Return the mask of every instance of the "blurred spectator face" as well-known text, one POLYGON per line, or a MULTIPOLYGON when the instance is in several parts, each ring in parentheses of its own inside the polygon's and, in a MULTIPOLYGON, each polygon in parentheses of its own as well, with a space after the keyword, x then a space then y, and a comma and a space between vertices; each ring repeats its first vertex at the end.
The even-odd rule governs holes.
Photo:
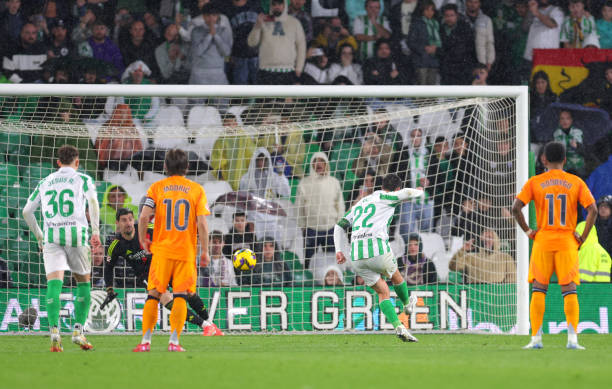
POLYGON ((435 9, 432 5, 428 6, 423 10, 423 16, 428 19, 432 19, 435 13, 435 9))
POLYGON ((480 8, 480 0, 466 0, 466 9, 468 13, 477 13, 480 8))
POLYGON ((100 25, 95 25, 93 29, 92 34, 94 41, 99 42, 101 42, 105 40, 107 33, 107 27, 104 25, 98 24, 100 25))
POLYGON ((540 77, 535 81, 536 92, 540 95, 544 95, 546 92, 548 87, 548 83, 544 78, 540 77))
POLYGON ((561 111, 559 120, 559 124, 562 129, 568 129, 572 126, 573 122, 573 119, 571 113, 567 111, 561 111))
POLYGON ((510 152, 510 144, 508 141, 504 140, 505 141, 498 142, 498 153, 503 156, 505 156, 509 154, 510 152))
POLYGON ((164 33, 164 36, 167 42, 172 43, 176 41, 178 37, 178 29, 176 25, 177 24, 169 24, 164 33))
POLYGON ((19 0, 9 0, 6 5, 8 11, 11 15, 15 15, 19 10, 21 5, 21 1, 19 0))
POLYGON ((222 237, 216 235, 212 237, 210 247, 211 255, 217 256, 222 255, 222 251, 224 243, 222 237))
POLYGON ((612 21, 612 7, 605 5, 602 8, 601 12, 602 14, 602 18, 607 21, 612 21))
POLYGON ((264 169, 266 166, 266 157, 262 154, 256 158, 256 168, 259 169, 264 169))
POLYGON ((136 84, 140 84, 142 81, 144 77, 144 73, 141 67, 139 67, 135 69, 131 74, 132 81, 136 84))
POLYGON ((247 1, 248 0, 232 0, 234 6, 242 7, 242 6, 246 5, 247 1))
POLYGON ((272 262, 274 259, 275 246, 273 242, 264 242, 263 247, 263 257, 264 261, 268 262, 272 262))
POLYGON ((569 4, 569 8, 570 14, 572 19, 578 19, 583 17, 584 15, 584 4, 581 2, 570 2, 569 4))
POLYGON ((132 25, 130 29, 130 34, 133 40, 139 41, 143 39, 144 37, 145 32, 145 28, 144 24, 140 21, 135 21, 132 25))
POLYGON ((353 61, 354 57, 354 53, 352 47, 348 46, 344 46, 346 47, 343 47, 340 53, 340 57, 342 62, 344 66, 346 66, 350 65, 353 61))
POLYGON ((290 6, 295 9, 302 9, 305 3, 305 0, 290 0, 290 6))
POLYGON ((321 175, 325 173, 326 169, 326 162, 321 158, 315 158, 313 162, 314 169, 317 174, 321 175))
POLYGON ((154 15, 150 12, 145 12, 143 16, 144 21, 146 25, 147 26, 151 28, 157 25, 157 21, 154 15))
POLYGON ((96 72, 92 70, 88 70, 84 75, 84 77, 85 83, 89 84, 93 84, 96 83, 97 80, 97 76, 96 72))
POLYGON ((91 25, 94 22, 96 21, 96 14, 90 9, 88 9, 85 14, 86 14, 89 19, 89 23, 87 24, 91 25))
POLYGON ((124 235, 131 235, 134 231, 135 227, 135 223, 133 214, 127 213, 129 214, 122 215, 116 223, 116 229, 117 233, 124 235))
POLYGON ((372 19, 373 18, 377 18, 380 13, 381 5, 380 7, 380 2, 377 0, 366 0, 366 2, 365 7, 368 18, 372 19))
POLYGON ((228 127, 237 127, 238 125, 238 123, 235 117, 226 117, 223 122, 223 126, 228 127))
POLYGON ((240 216, 236 215, 235 217, 234 215, 234 222, 233 224, 235 231, 240 232, 245 232, 246 230, 247 221, 245 216, 241 215, 240 216))
POLYGON ((53 18, 57 17, 57 9, 56 2, 54 1, 48 1, 44 11, 44 17, 47 18, 53 18))
POLYGON ((375 176, 374 176, 371 174, 366 174, 364 178, 364 187, 371 190, 374 188, 375 184, 375 176))
POLYGON ((33 24, 29 23, 23 26, 20 36, 23 44, 28 46, 33 44, 36 42, 37 36, 37 29, 33 24))
POLYGON ((466 149, 467 149, 467 145, 464 138, 462 137, 456 137, 453 142, 453 150, 459 155, 463 155, 466 149))
POLYGON ((452 27, 456 25, 457 21, 457 14, 454 10, 450 9, 446 10, 443 15, 443 21, 447 26, 452 27))
POLYGON ((59 26, 54 26, 52 30, 52 34, 54 38, 55 41, 60 42, 64 41, 66 38, 66 33, 67 31, 65 27, 59 26))
POLYGON ((219 14, 213 13, 209 14, 203 14, 203 18, 206 24, 210 26, 210 25, 217 24, 217 23, 219 19, 219 14))
POLYGON ((324 281, 325 286, 341 286, 342 282, 340 278, 335 270, 330 270, 325 274, 324 281))
POLYGON ((69 76, 67 71, 65 70, 56 70, 54 77, 54 82, 57 83, 68 83, 69 81, 69 76))
POLYGON ((612 68, 608 69, 606 69, 605 73, 605 77, 607 81, 607 82, 612 84, 612 68))
POLYGON ((389 58, 391 54, 391 50, 389 44, 385 42, 380 44, 379 44, 378 48, 377 53, 378 58, 383 59, 389 58))
POLYGON ((446 140, 435 143, 433 146, 434 153, 437 155, 441 155, 447 153, 449 149, 448 143, 447 143, 446 140))
POLYGON ((115 18, 115 23, 122 27, 126 26, 132 23, 132 17, 128 9, 124 8, 122 8, 117 11, 115 18))
POLYGON ((519 16, 524 17, 526 17, 528 12, 528 6, 526 2, 516 2, 514 6, 515 9, 519 16))
POLYGON ((126 197, 126 193, 122 191, 119 187, 117 187, 110 191, 108 195, 109 205, 116 210, 122 207, 123 207, 126 197))
POLYGON ((495 238, 494 233, 492 230, 484 230, 481 235, 480 237, 480 241, 483 247, 484 248, 488 250, 493 250, 494 248, 494 242, 495 238))
POLYGON ((491 206, 491 200, 487 197, 483 197, 479 199, 478 206, 479 210, 484 211, 482 212, 487 212, 490 210, 491 206))
POLYGON ((471 213, 474 209, 475 207, 474 200, 468 198, 468 199, 463 200, 462 205, 462 211, 465 213, 471 213))
POLYGON ((608 203, 604 202, 600 204, 598 208, 598 213, 599 217, 603 219, 607 219, 611 216, 612 212, 608 203))
POLYGON ((473 73, 476 80, 477 80, 481 83, 486 83, 486 81, 488 77, 488 72, 486 68, 476 68, 473 73))
POLYGON ((272 2, 270 6, 271 12, 275 17, 279 17, 283 14, 285 7, 285 6, 284 2, 280 2, 272 0, 272 2))
POLYGON ((414 256, 418 255, 419 251, 419 244, 418 240, 409 240, 408 247, 408 255, 410 256, 414 256))
POLYGON ((412 147, 417 148, 419 148, 422 144, 422 131, 419 129, 415 129, 411 131, 410 135, 412 147))

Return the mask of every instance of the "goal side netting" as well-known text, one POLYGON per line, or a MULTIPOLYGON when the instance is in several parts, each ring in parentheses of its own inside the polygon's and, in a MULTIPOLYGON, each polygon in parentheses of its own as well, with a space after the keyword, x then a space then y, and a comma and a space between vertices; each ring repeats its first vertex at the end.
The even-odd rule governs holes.
MULTIPOLYGON (((130 251, 115 253, 113 242, 127 236, 115 217, 118 208, 129 208, 138 221, 139 205, 151 184, 164 178, 164 157, 172 147, 186 150, 189 161, 188 178, 202 185, 207 196, 211 265, 198 268, 198 292, 215 323, 227 333, 384 331, 392 328, 378 307, 378 298, 357 273, 352 260, 338 266, 333 245, 333 225, 362 198, 380 189, 383 176, 395 172, 405 187, 424 187, 425 196, 398 205, 389 225, 389 244, 412 294, 418 298, 417 311, 406 316, 389 280, 393 300, 401 321, 415 331, 484 331, 494 333, 526 333, 528 328, 527 241, 517 230, 510 211, 514 196, 527 178, 526 89, 521 87, 391 87, 196 87, 100 85, 96 86, 4 85, 0 87, 0 316, 0 333, 47 331, 45 270, 42 255, 22 216, 23 207, 41 179, 57 170, 57 149, 67 143, 79 149, 79 170, 94 179, 101 211, 101 238, 105 252, 92 253, 92 300, 87 331, 121 333, 139 331, 146 294, 130 251), (252 270, 234 269, 233 252, 244 247, 254 251, 258 262, 252 270), (37 311, 37 319, 29 328, 19 325, 19 315, 31 306, 37 311), (101 309, 109 285, 119 294, 112 303, 101 309)), ((76 284, 67 271, 61 298, 61 327, 66 330, 73 324, 76 284)), ((70 206, 43 194, 36 216, 41 227, 45 210, 70 206)), ((168 330, 168 310, 161 308, 159 328, 168 330)), ((187 331, 201 331, 195 325, 187 324, 187 331)))

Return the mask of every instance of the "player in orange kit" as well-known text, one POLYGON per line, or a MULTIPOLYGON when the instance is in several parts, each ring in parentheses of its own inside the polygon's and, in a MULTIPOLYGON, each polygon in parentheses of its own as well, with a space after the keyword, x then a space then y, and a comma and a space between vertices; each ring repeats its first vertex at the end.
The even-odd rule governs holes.
POLYGON ((577 341, 577 327, 579 319, 579 306, 577 297, 576 286, 580 284, 578 259, 578 248, 586 239, 596 219, 597 211, 594 198, 584 181, 576 176, 562 171, 566 158, 565 148, 560 142, 550 142, 545 145, 543 160, 546 172, 530 178, 516 198, 512 210, 513 215, 520 226, 530 239, 534 239, 531 256, 528 281, 532 284, 532 293, 530 306, 531 340, 525 349, 543 349, 542 336, 542 326, 545 307, 545 299, 549 281, 553 271, 556 272, 564 300, 564 308, 568 329, 567 349, 584 349, 577 341), (537 230, 531 230, 525 221, 521 209, 532 200, 536 205, 537 230), (581 236, 575 232, 578 202, 588 211, 585 227, 581 236))
POLYGON ((148 191, 144 206, 139 217, 139 236, 141 248, 153 254, 147 287, 148 295, 143 312, 143 339, 133 352, 149 351, 153 330, 157 321, 159 298, 166 290, 171 280, 174 299, 170 316, 171 332, 168 351, 185 351, 179 344, 180 335, 185 323, 187 312, 186 298, 188 293, 195 293, 197 280, 196 253, 198 233, 201 247, 200 266, 205 267, 210 261, 208 250, 208 228, 205 216, 210 214, 204 189, 198 184, 184 177, 188 167, 187 154, 178 148, 167 151, 164 165, 168 177, 152 184, 148 191), (147 225, 152 215, 156 216, 152 242, 146 238, 147 225))

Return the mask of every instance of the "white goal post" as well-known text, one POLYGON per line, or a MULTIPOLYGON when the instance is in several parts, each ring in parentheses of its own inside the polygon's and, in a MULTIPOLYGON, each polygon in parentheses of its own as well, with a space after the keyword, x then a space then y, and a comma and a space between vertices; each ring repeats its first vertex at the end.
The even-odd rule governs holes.
MULTIPOLYGON (((325 287, 324 270, 334 266, 326 261, 325 269, 317 268, 320 258, 331 258, 315 244, 314 254, 307 258, 308 228, 300 220, 299 183, 313 166, 307 160, 317 152, 326 152, 328 168, 341 185, 346 210, 365 185, 365 176, 379 168, 384 161, 407 181, 420 178, 410 142, 416 128, 427 144, 428 162, 437 139, 447 144, 455 178, 464 177, 467 182, 452 181, 446 173, 441 187, 445 189, 428 200, 439 211, 426 231, 407 230, 400 215, 394 229, 395 246, 407 253, 407 233, 420 232, 420 241, 438 271, 436 283, 415 282, 410 288, 424 303, 408 324, 415 330, 483 330, 502 333, 529 334, 529 287, 527 281, 530 243, 524 233, 506 217, 495 225, 506 247, 496 249, 513 260, 512 288, 507 281, 486 281, 492 274, 483 274, 480 280, 466 269, 449 270, 449 262, 472 234, 462 218, 466 201, 472 200, 475 208, 487 202, 497 216, 528 179, 529 148, 528 125, 528 87, 519 86, 282 86, 108 85, 0 84, 0 167, 0 200, 7 204, 0 204, 0 256, 5 260, 12 282, 0 287, 0 313, 5 312, 0 332, 21 331, 14 317, 31 304, 42 312, 45 284, 39 258, 28 243, 28 234, 17 220, 13 207, 22 205, 24 193, 35 178, 32 167, 41 173, 49 166, 41 159, 46 147, 57 147, 36 139, 47 137, 91 140, 92 149, 101 158, 99 139, 111 140, 103 164, 95 157, 80 158, 93 166, 94 180, 108 184, 97 188, 101 192, 116 184, 125 188, 128 195, 142 195, 142 187, 163 176, 154 161, 145 165, 146 151, 184 145, 208 171, 196 171, 193 178, 210 192, 209 205, 214 207, 210 227, 227 235, 232 227, 232 213, 245 211, 256 241, 273 238, 289 269, 270 266, 269 274, 282 280, 277 284, 265 284, 266 262, 257 254, 263 278, 243 284, 238 273, 234 287, 216 286, 211 275, 204 296, 215 320, 222 320, 224 331, 257 331, 379 330, 388 328, 370 292, 358 285, 351 267, 341 268, 338 283, 325 287), (270 161, 281 161, 278 173, 292 193, 277 192, 268 202, 254 191, 245 198, 240 194, 250 189, 241 187, 255 149, 267 148, 270 161), (140 152, 113 164, 113 140, 135 137, 117 130, 118 106, 129 105, 137 137, 141 137, 140 152), (453 165, 453 142, 458 136, 464 139, 474 156, 469 165, 453 165), (96 117, 81 118, 84 97, 100 97, 96 117), (223 144, 235 147, 224 168, 214 169, 217 153, 226 152, 223 144), (383 123, 404 141, 376 135, 376 123, 383 123), (494 171, 506 163, 511 182, 495 182, 494 171), (237 120, 239 129, 223 127, 229 112, 237 120), (511 154, 500 160, 496 149, 506 142, 511 154), (233 167, 243 163, 244 176, 230 178, 233 167), (76 120, 57 119, 66 108, 76 120), (282 282, 286 270, 292 273, 290 285, 282 282), (249 149, 240 149, 243 136, 248 137, 249 149), (21 144, 20 135, 29 138, 21 144), (317 276, 324 285, 317 286, 317 276)), ((143 291, 127 285, 112 313, 98 310, 104 291, 94 292, 89 327, 90 331, 136 330, 143 291)), ((472 238, 478 243, 481 233, 490 227, 481 219, 471 219, 477 229, 472 238)), ((116 278, 131 278, 126 264, 125 271, 116 278)), ((498 264, 491 264, 485 272, 497 272, 498 264)), ((70 323, 69 307, 62 313, 70 323)), ((38 323, 35 329, 46 330, 45 324, 38 323)), ((140 198, 132 198, 132 205, 137 206, 140 198)))

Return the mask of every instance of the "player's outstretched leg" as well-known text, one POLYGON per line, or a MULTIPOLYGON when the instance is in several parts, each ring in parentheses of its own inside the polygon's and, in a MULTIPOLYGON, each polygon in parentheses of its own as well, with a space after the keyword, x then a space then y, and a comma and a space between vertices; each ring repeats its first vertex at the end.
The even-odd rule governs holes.
MULTIPOLYGON (((187 301, 190 307, 194 310, 198 317, 202 319, 202 323, 198 325, 203 328, 203 336, 223 336, 224 334, 209 318, 209 314, 201 298, 195 293, 191 294, 188 294, 187 301)), ((193 313, 189 312, 188 314, 188 318, 193 313)))
POLYGON ((77 285, 77 292, 74 304, 75 314, 75 323, 72 336, 72 342, 84 350, 89 350, 94 348, 87 340, 83 332, 83 328, 88 316, 91 299, 90 290, 91 292, 91 285, 89 281, 84 282, 79 282, 77 285))
POLYGON ((53 352, 62 352, 63 348, 61 342, 61 336, 59 330, 60 295, 63 283, 62 279, 52 279, 47 281, 47 290, 46 294, 47 306, 47 310, 50 332, 51 346, 50 350, 53 352))
POLYGON ((408 315, 412 314, 416 306, 417 300, 416 296, 410 296, 407 285, 400 272, 396 271, 393 275, 391 279, 392 279, 393 287, 398 297, 402 303, 404 307, 404 312, 408 315))
POLYGON ((573 349, 584 350, 585 348, 578 343, 577 336, 577 327, 579 320, 579 305, 576 290, 570 290, 562 293, 564 298, 564 309, 566 317, 568 330, 568 336, 567 349, 573 349))
POLYGON ((186 294, 176 293, 174 296, 174 302, 172 308, 170 317, 171 333, 168 347, 168 351, 185 351, 179 344, 180 336, 186 320, 187 314, 186 294))
POLYGON ((522 349, 539 349, 543 348, 541 327, 542 327, 543 320, 545 309, 545 301, 547 289, 537 286, 533 286, 530 307, 530 316, 532 337, 529 343, 522 349))
POLYGON ((389 289, 385 281, 380 277, 377 282, 371 287, 377 292, 380 303, 379 304, 380 309, 388 320, 394 327, 397 335, 400 339, 406 342, 416 342, 418 341, 404 326, 400 321, 393 305, 390 300, 389 289))
POLYGON ((142 339, 140 344, 136 346, 133 350, 135 352, 146 352, 150 351, 150 346, 152 338, 152 334, 156 323, 157 322, 159 298, 148 294, 143 311, 142 332, 143 334, 142 339))

